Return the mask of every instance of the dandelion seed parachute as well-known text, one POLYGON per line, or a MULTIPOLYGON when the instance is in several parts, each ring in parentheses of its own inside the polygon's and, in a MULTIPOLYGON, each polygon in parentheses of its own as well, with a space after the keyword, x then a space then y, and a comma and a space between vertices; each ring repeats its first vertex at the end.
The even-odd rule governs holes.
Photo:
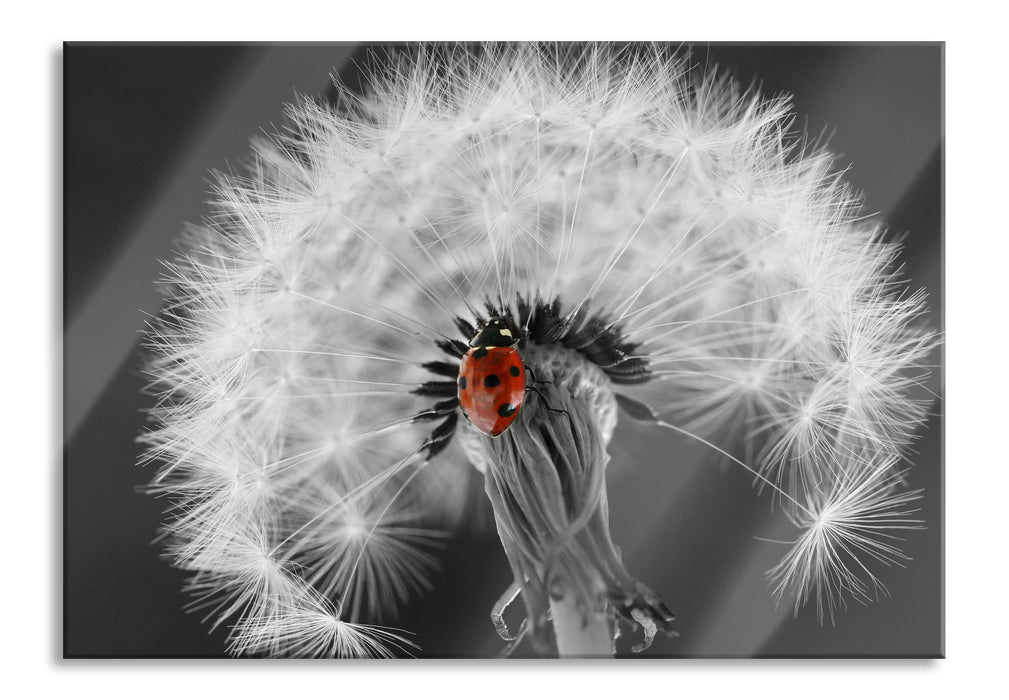
MULTIPOLYGON (((902 493, 897 462, 924 416, 909 391, 923 379, 919 364, 936 339, 917 325, 925 299, 905 294, 891 267, 896 248, 883 242, 880 226, 856 218, 860 200, 834 172, 830 153, 797 145, 786 98, 765 99, 722 76, 699 73, 663 47, 510 46, 425 48, 404 55, 387 71, 374 73, 364 97, 339 87, 336 107, 305 99, 290 108, 288 130, 257 143, 246 174, 218 174, 211 217, 185 234, 181 255, 165 267, 172 299, 148 331, 150 388, 158 395, 144 461, 160 465, 151 489, 173 496, 170 552, 177 566, 191 571, 195 605, 217 623, 233 622, 232 650, 277 655, 382 655, 403 642, 386 630, 363 625, 427 586, 441 532, 464 526, 480 454, 462 423, 431 461, 424 446, 432 425, 414 419, 432 405, 417 389, 450 366, 435 345, 459 341, 456 318, 472 321, 485 299, 517 312, 518 299, 560 300, 564 314, 590 310, 649 363, 651 381, 620 389, 622 407, 649 406, 643 415, 732 448, 747 440, 758 455, 752 467, 803 534, 770 575, 776 595, 795 594, 798 606, 815 593, 822 614, 848 597, 863 601, 878 580, 868 567, 901 559, 888 533, 912 526, 914 492, 902 493)), ((599 425, 600 449, 613 430, 599 425)), ((603 373, 599 391, 615 391, 603 373)))

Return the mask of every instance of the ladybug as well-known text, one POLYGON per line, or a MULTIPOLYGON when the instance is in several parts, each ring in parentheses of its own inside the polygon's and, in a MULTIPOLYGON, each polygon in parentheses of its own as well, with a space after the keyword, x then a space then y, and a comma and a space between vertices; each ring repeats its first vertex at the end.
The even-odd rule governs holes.
POLYGON ((478 327, 474 336, 469 343, 469 350, 462 356, 457 381, 457 394, 458 402, 466 419, 479 430, 490 437, 498 437, 510 426, 523 402, 526 391, 526 370, 518 346, 521 339, 519 333, 505 317, 493 317, 478 327))

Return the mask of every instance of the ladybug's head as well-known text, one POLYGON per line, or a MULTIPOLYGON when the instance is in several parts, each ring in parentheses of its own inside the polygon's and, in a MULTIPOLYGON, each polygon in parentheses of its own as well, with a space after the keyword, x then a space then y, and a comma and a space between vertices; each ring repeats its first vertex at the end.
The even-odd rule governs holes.
POLYGON ((470 347, 509 347, 518 344, 521 339, 520 333, 508 318, 499 316, 488 319, 479 325, 474 336, 469 343, 470 347))

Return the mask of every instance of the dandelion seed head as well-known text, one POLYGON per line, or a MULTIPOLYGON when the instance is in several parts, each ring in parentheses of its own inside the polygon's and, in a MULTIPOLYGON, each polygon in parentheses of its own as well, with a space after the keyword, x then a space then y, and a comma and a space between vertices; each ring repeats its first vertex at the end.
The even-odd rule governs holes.
POLYGON ((709 445, 744 446, 757 487, 771 492, 801 533, 771 577, 775 595, 817 600, 823 616, 847 597, 865 601, 881 584, 869 567, 902 560, 886 533, 907 527, 908 500, 894 468, 923 420, 924 406, 916 398, 936 336, 921 327, 924 295, 904 292, 881 226, 859 218, 860 202, 822 147, 801 145, 787 98, 765 98, 717 73, 701 73, 663 47, 492 45, 478 48, 422 47, 373 72, 363 96, 338 86, 336 107, 299 99, 280 134, 254 141, 252 161, 242 174, 217 174, 211 214, 184 234, 180 255, 164 267, 170 301, 146 333, 154 408, 142 463, 160 466, 151 488, 174 498, 166 528, 175 565, 195 572, 189 590, 216 625, 231 621, 233 652, 278 655, 388 654, 403 640, 361 621, 383 617, 428 586, 442 528, 467 528, 476 484, 484 482, 513 571, 533 580, 522 593, 528 611, 546 611, 554 582, 545 572, 548 563, 588 610, 600 607, 643 627, 648 638, 672 620, 656 595, 628 575, 609 539, 603 478, 610 438, 627 411, 686 432, 709 445), (457 322, 476 324, 488 304, 520 317, 522 301, 540 311, 557 299, 556 336, 538 327, 522 356, 535 373, 559 379, 528 398, 513 434, 493 442, 468 427, 453 403, 455 376, 444 352, 468 347, 457 322), (577 478, 544 476, 525 510, 512 508, 504 494, 525 492, 523 465, 538 454, 554 464, 586 464, 577 478), (528 518, 547 517, 549 538, 529 536, 528 518), (568 414, 568 421, 539 405, 539 398, 568 414), (558 444, 578 454, 566 463, 558 444))
POLYGON ((309 658, 364 657, 392 658, 396 649, 407 650, 415 645, 403 637, 385 628, 346 622, 340 618, 339 610, 321 596, 308 594, 298 606, 283 597, 275 601, 273 615, 244 618, 233 637, 232 648, 235 653, 261 653, 265 655, 309 658))
POLYGON ((865 604, 888 592, 885 585, 869 565, 902 566, 909 559, 899 548, 901 531, 921 529, 924 524, 914 516, 918 509, 915 503, 922 495, 920 490, 900 492, 899 488, 905 474, 896 470, 892 461, 867 465, 861 462, 820 499, 820 506, 805 517, 804 531, 780 563, 767 573, 779 602, 788 591, 795 595, 795 613, 814 596, 818 617, 834 619, 834 611, 851 601, 865 604))

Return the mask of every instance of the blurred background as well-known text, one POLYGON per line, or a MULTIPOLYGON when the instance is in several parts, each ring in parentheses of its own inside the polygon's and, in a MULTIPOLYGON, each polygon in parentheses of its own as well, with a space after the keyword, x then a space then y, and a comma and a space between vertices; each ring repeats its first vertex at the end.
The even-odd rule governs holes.
MULTIPOLYGON (((332 70, 356 88, 369 45, 67 44, 63 50, 64 127, 64 450, 63 535, 63 655, 67 657, 224 657, 225 633, 184 612, 183 573, 168 566, 153 543, 166 503, 137 492, 153 475, 135 466, 148 398, 142 392, 140 329, 162 302, 153 282, 186 222, 198 222, 207 212, 209 169, 240 168, 249 155, 248 140, 283 123, 283 105, 297 94, 326 95, 332 70)), ((788 540, 796 534, 750 488, 751 479, 738 468, 721 468, 715 455, 701 445, 622 422, 611 446, 617 462, 630 465, 610 472, 611 531, 631 573, 657 591, 678 616, 679 638, 658 638, 644 656, 673 657, 802 656, 937 656, 943 654, 943 438, 941 401, 935 401, 913 456, 909 488, 924 488, 921 515, 928 529, 910 533, 904 547, 912 562, 878 572, 891 593, 870 606, 855 604, 821 626, 812 607, 794 617, 789 600, 776 607, 763 576, 787 548, 764 539, 788 540)), ((825 133, 849 181, 865 193, 865 214, 878 214, 906 244, 901 261, 911 287, 929 290, 932 328, 943 329, 943 46, 939 44, 695 44, 686 45, 695 64, 724 66, 746 85, 756 80, 765 94, 792 94, 799 127, 814 137, 825 133)), ((410 631, 425 657, 491 657, 503 648, 488 618, 491 607, 512 579, 494 530, 483 528, 448 541, 432 592, 385 623, 410 631)), ((940 351, 928 390, 943 395, 940 351)))

